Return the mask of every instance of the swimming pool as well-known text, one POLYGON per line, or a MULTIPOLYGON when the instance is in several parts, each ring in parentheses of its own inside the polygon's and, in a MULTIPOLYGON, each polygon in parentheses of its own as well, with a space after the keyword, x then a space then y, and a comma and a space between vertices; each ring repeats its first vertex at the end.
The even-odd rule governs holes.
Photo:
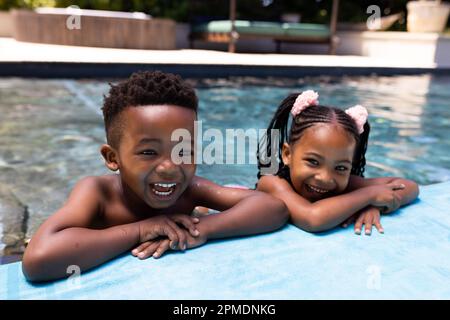
MULTIPOLYGON (((316 77, 297 80, 274 78, 263 79, 253 78, 238 78, 191 80, 197 89, 200 100, 199 119, 203 121, 203 129, 217 128, 223 131, 228 128, 265 128, 278 104, 289 92, 310 89, 318 91, 321 96, 320 103, 345 107, 360 103, 368 108, 372 127, 367 156, 366 176, 401 176, 412 179, 423 185, 450 180, 450 76, 421 75, 417 76, 371 77, 316 77)), ((44 219, 62 205, 75 182, 82 176, 108 174, 98 151, 104 140, 104 132, 100 109, 103 94, 107 93, 108 87, 105 80, 35 80, 15 78, 1 78, 0 84, 0 231, 2 238, 0 245, 0 255, 21 254, 23 239, 31 236, 44 219)), ((198 174, 223 184, 236 183, 252 186, 256 183, 256 165, 246 164, 242 165, 198 165, 198 174)))

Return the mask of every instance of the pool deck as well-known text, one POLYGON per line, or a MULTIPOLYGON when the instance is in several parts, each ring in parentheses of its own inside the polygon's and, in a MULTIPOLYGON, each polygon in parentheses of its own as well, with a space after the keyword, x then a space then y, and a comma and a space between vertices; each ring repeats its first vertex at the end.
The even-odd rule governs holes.
POLYGON ((352 227, 335 229, 315 234, 305 232, 291 225, 271 233, 239 238, 211 241, 203 246, 183 252, 171 252, 158 259, 139 260, 127 252, 103 265, 77 276, 74 272, 76 265, 68 269, 68 279, 38 284, 27 282, 22 272, 22 263, 14 263, 0 266, 0 300, 35 299, 148 299, 191 300, 204 299, 214 300, 281 299, 294 300, 313 299, 389 299, 450 299, 450 257, 448 253, 450 245, 450 182, 421 187, 420 199, 392 214, 383 216, 384 235, 374 231, 371 236, 355 235, 352 227))
POLYGON ((127 76, 134 71, 144 69, 157 69, 167 72, 176 72, 185 77, 266 76, 291 77, 325 75, 367 75, 374 74, 383 75, 433 73, 450 73, 450 69, 440 67, 433 63, 418 63, 405 57, 401 59, 383 59, 371 57, 347 55, 343 56, 290 54, 270 54, 230 53, 221 51, 185 49, 173 50, 141 50, 83 47, 30 43, 16 41, 12 38, 0 38, 0 76, 41 77, 62 78, 121 77, 127 76))

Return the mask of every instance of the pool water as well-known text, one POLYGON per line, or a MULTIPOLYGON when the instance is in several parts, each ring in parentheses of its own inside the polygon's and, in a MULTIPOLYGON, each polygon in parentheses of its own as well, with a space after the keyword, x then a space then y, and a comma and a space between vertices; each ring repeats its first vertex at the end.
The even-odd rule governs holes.
MULTIPOLYGON (((450 77, 442 76, 421 75, 417 76, 371 77, 316 77, 297 80, 276 78, 272 79, 241 78, 190 80, 197 89, 200 102, 199 120, 202 120, 203 129, 216 128, 225 133, 225 129, 265 129, 280 101, 291 92, 312 89, 320 92, 320 103, 346 108, 359 103, 367 107, 372 128, 367 155, 366 177, 389 176, 400 176, 412 179, 423 185, 450 180, 450 77)), ((42 221, 62 205, 75 182, 85 175, 99 175, 108 173, 99 154, 99 146, 105 142, 103 124, 100 109, 103 96, 108 90, 107 80, 35 80, 3 77, 0 81, 0 233, 2 237, 0 244, 0 256, 19 254, 23 251, 23 241, 34 233, 42 221)), ((222 184, 241 184, 251 187, 256 183, 256 164, 230 165, 219 164, 211 166, 199 164, 197 174, 222 184)))

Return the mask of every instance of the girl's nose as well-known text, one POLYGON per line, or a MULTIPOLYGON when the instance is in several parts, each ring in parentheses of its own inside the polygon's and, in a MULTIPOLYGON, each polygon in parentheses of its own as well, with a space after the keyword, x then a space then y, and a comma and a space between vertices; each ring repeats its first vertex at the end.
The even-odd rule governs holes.
POLYGON ((321 171, 316 177, 317 180, 321 183, 321 187, 326 188, 330 188, 328 189, 334 188, 335 184, 335 181, 333 175, 327 170, 323 171, 321 171))

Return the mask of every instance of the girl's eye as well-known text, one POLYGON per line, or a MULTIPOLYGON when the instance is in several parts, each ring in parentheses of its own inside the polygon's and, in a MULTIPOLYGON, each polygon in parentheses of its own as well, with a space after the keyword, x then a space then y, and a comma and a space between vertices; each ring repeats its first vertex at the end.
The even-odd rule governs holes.
POLYGON ((156 151, 154 150, 145 150, 140 153, 140 154, 144 155, 149 156, 157 155, 156 151))
POLYGON ((306 159, 307 162, 312 165, 315 166, 319 165, 319 162, 317 160, 313 159, 306 159))
POLYGON ((348 168, 344 166, 337 166, 336 169, 338 171, 342 171, 343 172, 348 170, 348 168))

